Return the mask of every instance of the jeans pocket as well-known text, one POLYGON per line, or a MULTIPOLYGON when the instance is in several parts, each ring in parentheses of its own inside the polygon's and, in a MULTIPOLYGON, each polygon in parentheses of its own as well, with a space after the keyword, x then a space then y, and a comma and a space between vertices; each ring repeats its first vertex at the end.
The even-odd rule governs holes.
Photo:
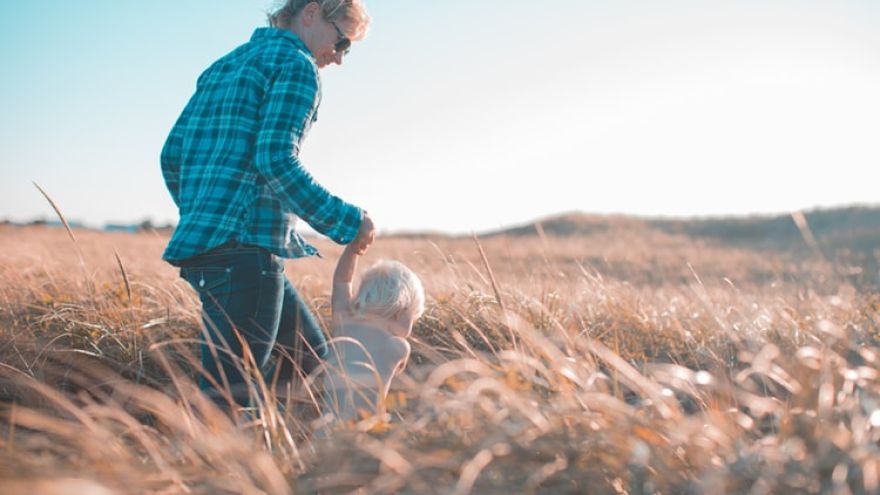
POLYGON ((198 293, 205 311, 209 312, 213 309, 220 309, 225 307, 229 302, 231 292, 232 268, 226 267, 185 267, 181 269, 181 275, 198 293))
POLYGON ((276 256, 267 252, 260 256, 258 261, 260 273, 261 275, 275 278, 280 277, 284 277, 284 265, 283 260, 276 256))

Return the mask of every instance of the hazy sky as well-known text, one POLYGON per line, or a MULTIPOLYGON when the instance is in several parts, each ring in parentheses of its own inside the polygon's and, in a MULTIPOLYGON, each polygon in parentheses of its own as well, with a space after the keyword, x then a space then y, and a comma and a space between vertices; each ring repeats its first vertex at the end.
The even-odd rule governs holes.
MULTIPOLYGON (((809 207, 880 202, 880 2, 873 0, 782 1, 570 0, 366 0, 373 22, 369 38, 356 44, 343 66, 323 70, 324 98, 319 117, 302 151, 303 163, 332 192, 370 211, 380 229, 464 232, 496 228, 563 211, 665 215, 776 213, 809 207)), ((162 181, 157 157, 169 129, 193 91, 197 76, 214 60, 247 40, 274 2, 263 0, 45 0, 0 3, 0 137, 0 217, 21 220, 54 215, 31 181, 48 190, 68 217, 96 225, 109 221, 176 221, 177 213, 162 181)))

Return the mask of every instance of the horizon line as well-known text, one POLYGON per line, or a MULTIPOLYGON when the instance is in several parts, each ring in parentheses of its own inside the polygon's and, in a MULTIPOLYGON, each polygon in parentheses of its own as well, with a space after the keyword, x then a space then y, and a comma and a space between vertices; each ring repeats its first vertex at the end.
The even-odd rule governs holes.
MULTIPOLYGON (((575 215, 597 218, 603 218, 678 221, 692 221, 772 218, 789 215, 799 212, 806 214, 839 210, 848 210, 859 209, 880 211, 880 203, 855 202, 836 206, 819 206, 782 212, 735 214, 705 214, 677 215, 659 214, 649 215, 613 212, 607 213, 589 212, 581 210, 569 210, 524 221, 511 223, 505 226, 482 230, 466 230, 452 231, 437 229, 395 229, 379 230, 380 235, 387 236, 453 236, 496 233, 511 229, 525 227, 548 221, 575 215)), ((108 231, 173 230, 177 224, 172 222, 154 222, 149 216, 137 221, 129 222, 107 221, 99 224, 75 219, 67 220, 71 228, 87 230, 108 231)), ((15 220, 8 218, 0 218, 0 225, 27 226, 63 226, 59 218, 47 219, 46 214, 29 220, 15 220)), ((321 235, 303 222, 304 227, 300 232, 303 236, 321 235)))

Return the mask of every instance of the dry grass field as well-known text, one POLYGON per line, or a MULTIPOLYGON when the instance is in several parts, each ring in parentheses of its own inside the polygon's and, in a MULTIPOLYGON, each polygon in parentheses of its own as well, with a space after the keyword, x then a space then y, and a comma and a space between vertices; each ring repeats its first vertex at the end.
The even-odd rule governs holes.
MULTIPOLYGON (((880 295, 849 280, 852 266, 814 256, 733 248, 623 223, 586 237, 494 236, 490 238, 380 237, 361 266, 381 258, 401 259, 422 277, 428 296, 427 312, 414 329, 413 358, 388 399, 388 414, 342 424, 325 424, 303 388, 296 405, 266 389, 257 394, 258 411, 230 418, 217 412, 192 386, 200 314, 195 294, 159 256, 168 238, 156 233, 122 234, 76 231, 75 243, 62 228, 0 226, 0 494, 193 494, 394 493, 437 494, 596 493, 662 494, 880 493, 880 295)), ((318 240, 324 258, 288 262, 286 272, 320 316, 327 318, 331 275, 340 247, 318 240)))

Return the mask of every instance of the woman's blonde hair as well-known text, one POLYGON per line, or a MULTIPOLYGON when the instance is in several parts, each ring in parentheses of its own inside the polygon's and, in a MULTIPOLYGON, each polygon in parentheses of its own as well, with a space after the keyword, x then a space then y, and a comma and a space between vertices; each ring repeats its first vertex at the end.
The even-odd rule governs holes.
POLYGON ((323 14, 328 20, 341 21, 349 27, 352 41, 362 40, 366 35, 370 20, 362 0, 285 0, 284 5, 268 15, 269 24, 274 27, 283 28, 288 28, 293 20, 307 4, 314 2, 320 6, 323 14))
POLYGON ((355 314, 367 316, 377 316, 389 319, 394 319, 401 315, 408 315, 416 319, 424 312, 425 298, 423 286, 418 276, 402 263, 391 260, 383 260, 378 262, 363 274, 356 296, 353 298, 352 309, 355 314))

